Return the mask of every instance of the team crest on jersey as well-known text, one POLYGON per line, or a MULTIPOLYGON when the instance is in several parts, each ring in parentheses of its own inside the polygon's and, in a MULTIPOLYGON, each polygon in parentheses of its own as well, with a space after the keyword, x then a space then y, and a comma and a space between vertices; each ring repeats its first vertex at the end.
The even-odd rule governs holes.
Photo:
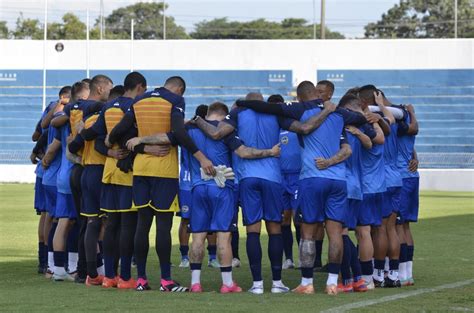
POLYGON ((281 136, 280 142, 285 145, 288 144, 289 140, 288 136, 283 136, 282 138, 281 136))
POLYGON ((115 107, 121 106, 120 105, 120 103, 118 102, 116 102, 112 105, 115 107))
POLYGON ((230 115, 227 115, 225 118, 225 119, 230 120, 230 115))
POLYGON ((158 91, 155 91, 150 94, 152 96, 158 96, 156 97, 160 96, 160 93, 158 91))
POLYGON ((185 206, 182 206, 181 210, 183 213, 187 213, 189 211, 189 207, 187 205, 183 205, 185 206))

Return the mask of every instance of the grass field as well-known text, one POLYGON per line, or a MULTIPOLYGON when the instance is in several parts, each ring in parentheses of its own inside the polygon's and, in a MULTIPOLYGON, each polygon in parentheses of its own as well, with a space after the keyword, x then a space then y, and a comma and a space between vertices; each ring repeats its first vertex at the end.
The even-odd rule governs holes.
MULTIPOLYGON (((203 269, 203 286, 207 292, 200 294, 165 294, 155 291, 140 293, 133 291, 105 290, 99 287, 88 287, 71 283, 54 283, 36 274, 37 258, 37 218, 33 210, 33 185, 0 185, 0 312, 25 311, 46 311, 50 312, 79 311, 111 311, 132 312, 136 311, 177 312, 313 312, 331 309, 338 311, 349 309, 360 312, 373 311, 403 312, 410 311, 462 311, 474 311, 474 195, 470 193, 425 192, 421 194, 420 222, 413 226, 415 241, 414 275, 417 286, 398 289, 380 290, 363 294, 342 294, 332 298, 323 293, 326 275, 320 274, 315 275, 317 295, 305 296, 291 294, 255 296, 247 293, 222 295, 216 292, 220 285, 220 272, 215 269, 203 269), (464 286, 448 289, 427 289, 469 280, 464 286), (364 302, 377 299, 392 300, 367 306, 364 302), (402 299, 393 298, 406 295, 412 296, 402 299), (363 307, 358 307, 359 301, 363 307)), ((240 248, 243 266, 233 272, 236 280, 243 288, 250 288, 251 280, 245 253, 245 239, 242 235, 240 248)), ((155 252, 151 246, 148 268, 150 286, 159 288, 159 269, 155 252)), ((299 282, 299 271, 288 270, 283 273, 284 283, 294 288, 299 282)), ((190 280, 189 270, 173 267, 174 279, 187 284, 190 280)), ((177 242, 177 232, 179 220, 175 218, 174 233, 174 245, 172 263, 179 264, 179 253, 177 242)), ((270 288, 270 270, 264 241, 264 275, 266 290, 270 288)))

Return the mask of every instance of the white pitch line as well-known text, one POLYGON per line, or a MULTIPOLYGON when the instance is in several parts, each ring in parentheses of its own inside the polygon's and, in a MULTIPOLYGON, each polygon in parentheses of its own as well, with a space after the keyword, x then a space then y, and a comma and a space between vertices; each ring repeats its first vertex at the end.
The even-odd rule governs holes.
POLYGON ((442 290, 456 288, 460 287, 474 283, 474 279, 469 279, 471 280, 462 281, 444 285, 439 286, 432 288, 428 288, 420 289, 395 295, 391 296, 387 296, 377 299, 358 302, 352 303, 345 305, 329 309, 321 312, 323 313, 344 312, 353 309, 360 308, 368 306, 387 302, 419 295, 423 294, 428 293, 436 292, 442 290))

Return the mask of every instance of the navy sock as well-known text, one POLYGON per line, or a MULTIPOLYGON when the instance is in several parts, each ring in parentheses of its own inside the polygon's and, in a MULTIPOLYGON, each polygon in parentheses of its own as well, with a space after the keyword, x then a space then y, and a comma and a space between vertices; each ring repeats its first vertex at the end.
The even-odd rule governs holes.
POLYGON ((283 241, 282 234, 275 234, 269 235, 268 248, 268 253, 271 265, 272 275, 273 281, 277 281, 281 280, 282 263, 283 253, 283 241))
POLYGON ((314 267, 321 267, 322 265, 322 252, 323 240, 316 240, 315 243, 316 249, 316 253, 315 258, 314 267))
POLYGON ((293 256, 292 252, 293 246, 293 236, 291 228, 291 225, 282 225, 281 228, 283 241, 283 245, 286 259, 288 259, 293 260, 293 256))
POLYGON ((385 265, 385 259, 380 260, 376 259, 374 259, 374 267, 376 270, 380 270, 384 271, 385 265))
POLYGON ((96 260, 97 268, 102 267, 100 266, 104 265, 103 260, 103 254, 101 253, 97 253, 97 258, 96 260))
POLYGON ((407 245, 407 261, 413 261, 414 250, 414 246, 407 245))
POLYGON ((239 234, 238 230, 234 232, 232 232, 231 244, 232 248, 233 258, 235 258, 240 259, 239 254, 239 234))
POLYGON ((135 258, 137 271, 137 277, 140 278, 147 279, 146 272, 146 267, 147 259, 146 257, 144 258, 135 258))
POLYGON ((358 256, 358 250, 349 237, 349 242, 351 246, 351 268, 353 276, 354 282, 356 282, 361 279, 362 274, 361 265, 358 256))
POLYGON ((99 253, 103 253, 103 243, 100 239, 98 242, 99 249, 99 253))
POLYGON ((45 259, 45 247, 48 247, 46 246, 45 246, 44 242, 39 242, 38 245, 38 258, 39 266, 44 267, 47 262, 45 261, 48 259, 45 259))
POLYGON ((67 241, 67 251, 73 253, 78 253, 78 243, 79 231, 79 227, 78 223, 75 223, 71 229, 68 234, 67 241))
POLYGON ((190 268, 191 272, 193 270, 201 270, 202 266, 202 264, 200 263, 190 263, 190 268))
POLYGON ((112 279, 115 278, 116 274, 115 265, 115 257, 112 255, 113 256, 107 255, 105 253, 104 258, 105 276, 112 279))
POLYGON ((58 224, 57 222, 53 222, 49 233, 48 236, 48 250, 49 252, 53 252, 53 242, 54 234, 58 224))
POLYGON ((295 228, 295 236, 298 246, 299 246, 301 238, 301 228, 300 224, 294 224, 295 228))
POLYGON ((53 252, 54 258, 54 265, 58 267, 64 267, 65 261, 65 252, 63 251, 55 251, 53 252))
POLYGON ((343 235, 343 256, 341 266, 341 273, 342 279, 344 283, 352 278, 351 273, 351 265, 352 253, 350 244, 350 240, 348 235, 343 235))
POLYGON ((328 273, 333 274, 339 274, 339 272, 341 269, 341 264, 339 263, 328 263, 328 273))
POLYGON ((303 278, 313 278, 313 268, 309 268, 301 267, 301 274, 303 278))
POLYGON ((231 272, 232 270, 232 266, 227 266, 229 267, 220 267, 221 274, 223 272, 231 272))
POLYGON ((262 251, 260 241, 260 233, 255 233, 247 233, 247 238, 246 245, 250 268, 252 273, 253 281, 262 281, 261 269, 262 255, 262 251))
POLYGON ((217 259, 216 258, 217 250, 217 246, 215 245, 208 245, 207 247, 209 260, 217 259))
POLYGON ((188 245, 180 245, 180 248, 179 249, 181 254, 181 258, 184 259, 188 259, 188 255, 189 247, 188 245))
POLYGON ((399 259, 401 263, 407 262, 408 261, 407 256, 407 245, 408 244, 404 243, 400 245, 400 257, 399 259))
POLYGON ((372 261, 360 261, 361 269, 363 275, 372 275, 373 273, 373 266, 372 261))
POLYGON ((389 270, 393 270, 398 271, 399 269, 399 260, 397 259, 393 259, 389 260, 389 270))
POLYGON ((161 278, 165 280, 171 280, 171 264, 169 263, 162 263, 161 265, 160 263, 161 274, 161 278))
POLYGON ((122 256, 120 259, 120 276, 123 280, 128 281, 131 277, 131 265, 132 257, 128 256, 122 256))

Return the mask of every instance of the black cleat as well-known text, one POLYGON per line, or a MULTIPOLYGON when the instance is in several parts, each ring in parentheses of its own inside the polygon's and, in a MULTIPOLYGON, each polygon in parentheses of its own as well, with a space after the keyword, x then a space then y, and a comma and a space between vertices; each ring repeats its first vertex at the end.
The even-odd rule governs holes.
POLYGON ((81 277, 78 275, 76 275, 74 281, 76 283, 81 284, 85 284, 86 280, 86 277, 81 277))
POLYGON ((138 291, 146 291, 151 290, 151 288, 148 283, 148 281, 142 278, 139 278, 137 281, 135 290, 138 291))
POLYGON ((42 265, 38 265, 37 273, 40 274, 45 274, 47 270, 47 267, 42 265))
POLYGON ((385 284, 385 280, 379 281, 378 280, 374 278, 373 280, 375 288, 382 288, 386 287, 385 284))
POLYGON ((190 290, 186 287, 181 286, 178 282, 174 281, 170 281, 172 282, 166 285, 161 284, 160 291, 165 292, 187 292, 190 290))
POLYGON ((386 277, 384 281, 383 287, 386 288, 400 288, 401 286, 400 280, 393 280, 388 277, 386 277))

